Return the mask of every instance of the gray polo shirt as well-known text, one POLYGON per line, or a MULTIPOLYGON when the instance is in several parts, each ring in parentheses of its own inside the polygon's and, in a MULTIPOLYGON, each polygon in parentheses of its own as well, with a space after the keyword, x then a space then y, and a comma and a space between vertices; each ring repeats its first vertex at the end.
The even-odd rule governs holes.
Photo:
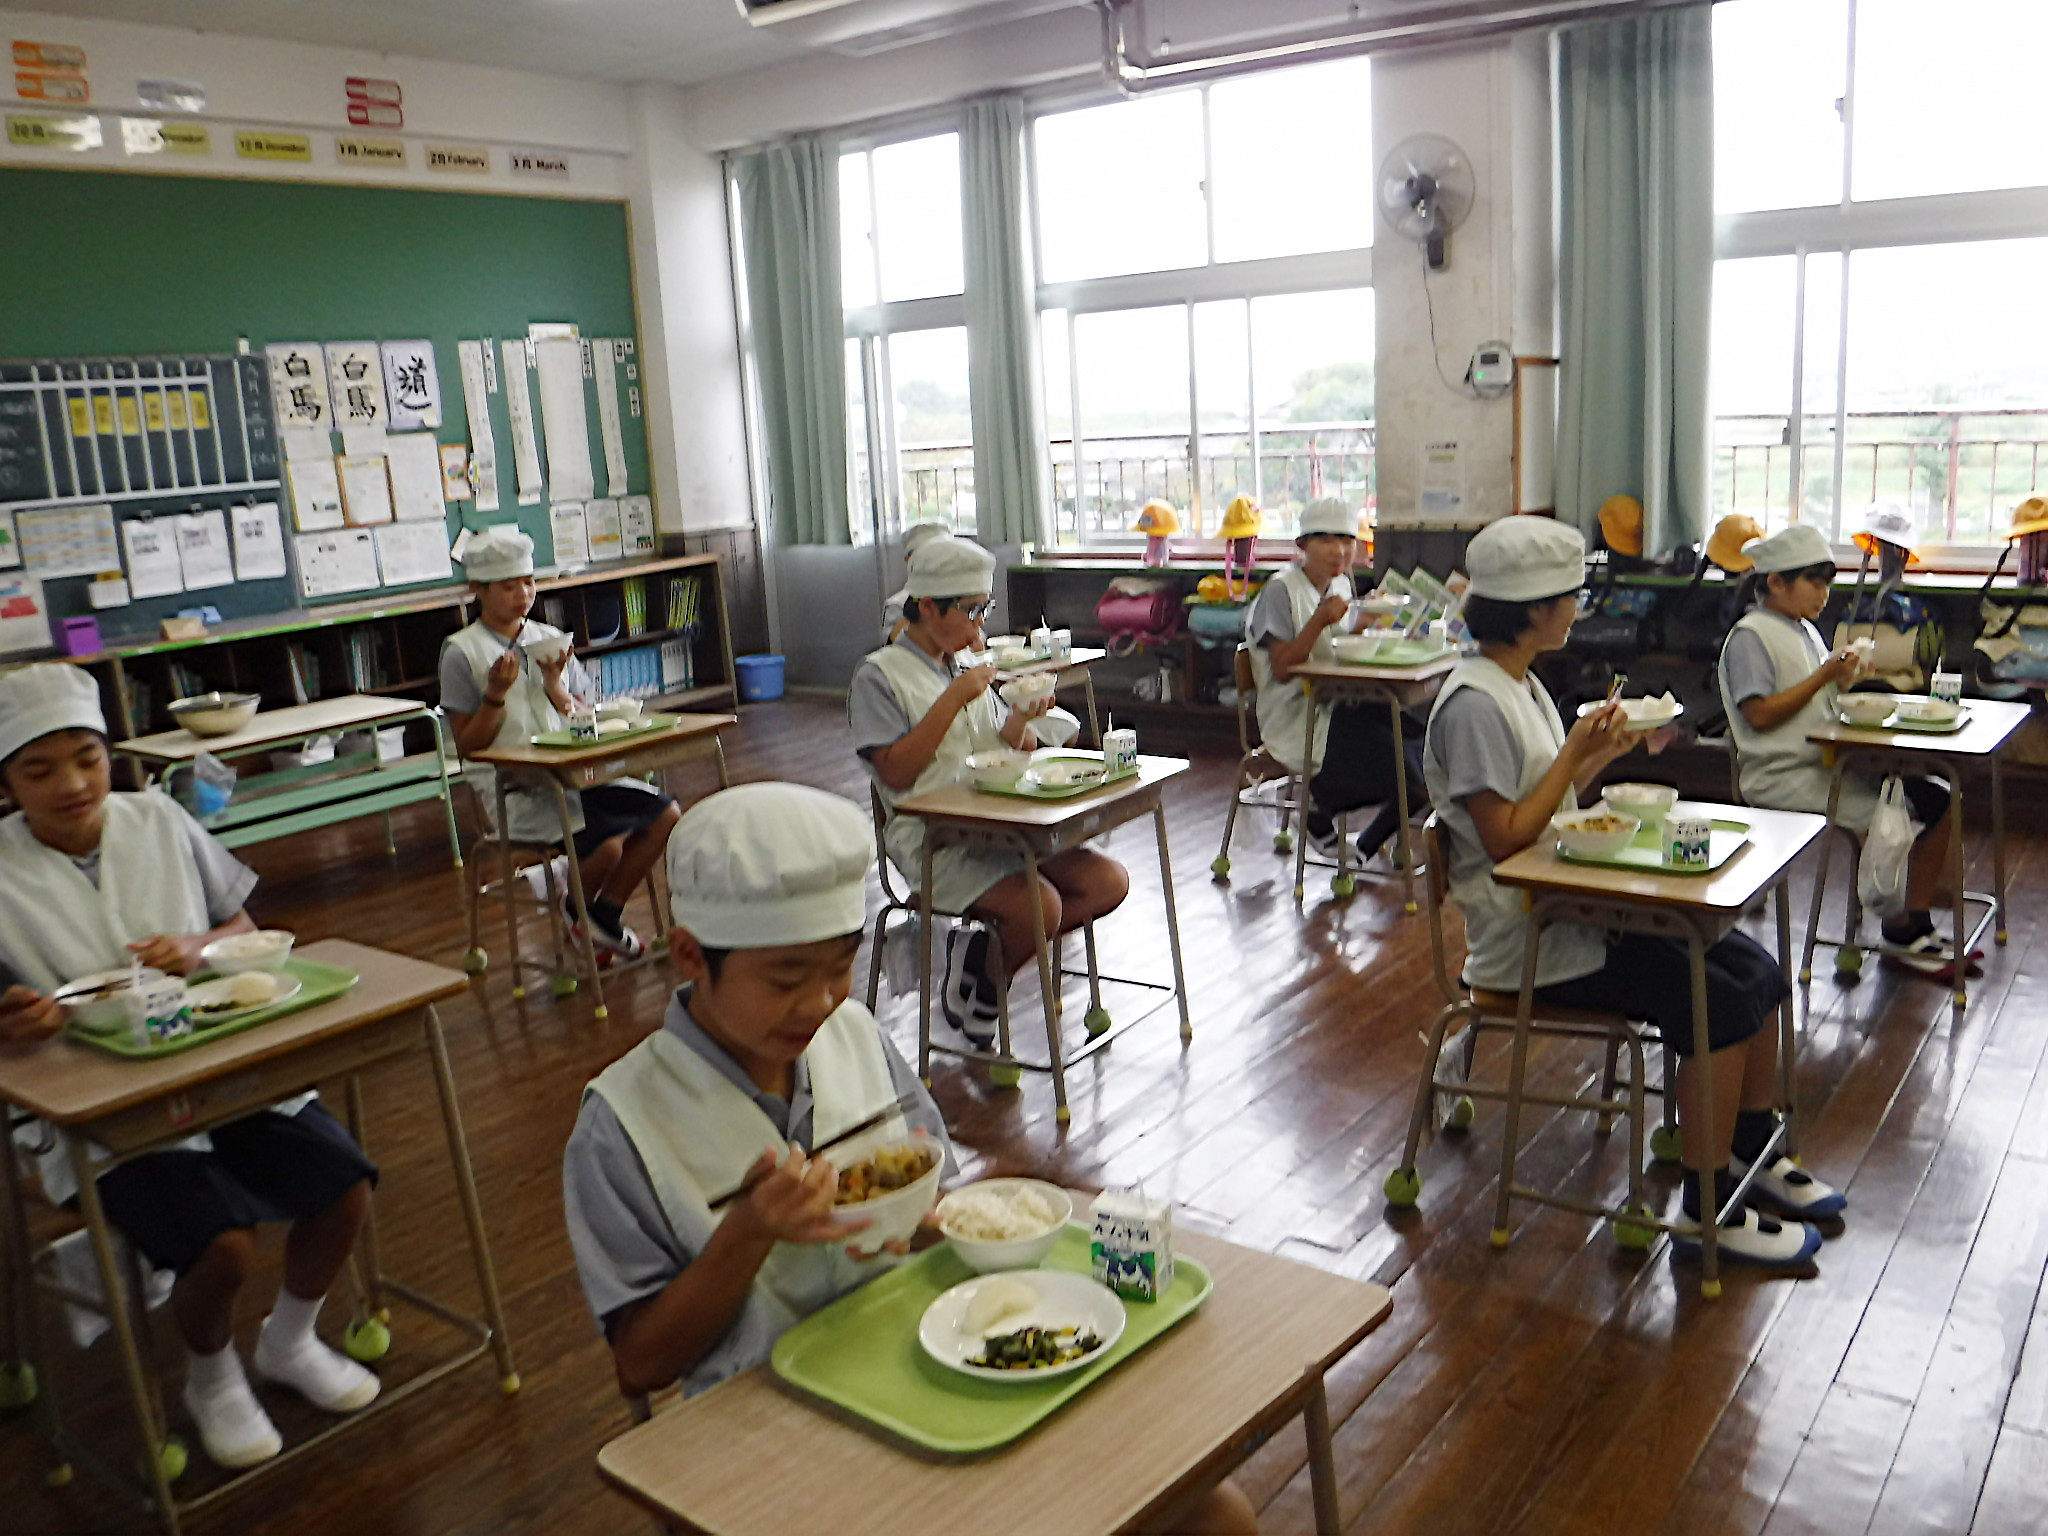
POLYGON ((1290 595, 1278 579, 1266 581, 1246 618, 1246 635, 1248 643, 1255 645, 1283 644, 1296 638, 1299 632, 1290 595))
MULTIPOLYGON (((451 641, 444 641, 439 661, 440 704, 444 709, 467 715, 476 713, 483 700, 482 683, 475 675, 467 657, 451 641)), ((572 656, 563 673, 564 687, 572 697, 588 697, 592 691, 589 673, 580 660, 572 656)), ((487 629, 491 637, 504 649, 510 649, 515 642, 487 629)), ((538 664, 522 655, 522 669, 538 670, 538 664)))
POLYGON ((1774 665, 1762 638, 1748 629, 1737 629, 1728 636, 1720 660, 1721 681, 1725 698, 1733 708, 1753 698, 1766 697, 1781 691, 1774 665))
MULTIPOLYGON (((622 1309, 656 1295, 683 1272, 697 1255, 680 1241, 668 1221, 638 1152, 611 1106, 598 1094, 586 1096, 563 1158, 565 1211, 579 1276, 590 1309, 608 1337, 622 1309)), ((760 1091, 730 1054, 704 1031, 688 1012, 686 988, 672 997, 662 1025, 753 1100, 786 1140, 810 1148, 814 1105, 806 1061, 798 1060, 790 1099, 760 1091)), ((895 1092, 916 1100, 903 1116, 912 1130, 924 1129, 946 1147, 946 1173, 956 1170, 942 1117, 928 1091, 885 1034, 878 1030, 895 1092)))
MULTIPOLYGON (((863 658, 848 687, 847 714, 856 752, 864 759, 908 734, 919 723, 911 719, 878 664, 871 658, 863 658)), ((959 672, 950 658, 933 658, 906 633, 894 643, 908 648, 944 681, 950 681, 959 672)), ((1008 708, 999 694, 990 690, 998 725, 1008 718, 1008 708)))

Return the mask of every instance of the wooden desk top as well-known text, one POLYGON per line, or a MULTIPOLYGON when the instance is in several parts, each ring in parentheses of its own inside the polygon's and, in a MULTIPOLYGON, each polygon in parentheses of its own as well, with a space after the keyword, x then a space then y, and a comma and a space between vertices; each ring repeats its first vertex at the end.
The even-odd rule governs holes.
POLYGON ((964 780, 897 803, 896 810, 900 813, 953 821, 967 820, 1021 827, 1051 827, 1145 791, 1156 791, 1159 784, 1189 770, 1189 763, 1184 759, 1139 755, 1137 775, 1081 794, 1053 801, 981 792, 964 780))
POLYGON ((304 958, 355 970, 362 979, 348 992, 335 1000, 175 1055, 151 1060, 127 1060, 60 1036, 36 1046, 0 1052, 0 1098, 54 1124, 80 1123, 175 1093, 465 990, 469 979, 459 971, 345 940, 329 939, 294 951, 304 958))
POLYGON ((1852 727, 1837 721, 1809 733, 1808 741, 1824 745, 1880 748, 1961 756, 1992 756, 1999 752, 2012 734, 2024 723, 2031 711, 2029 704, 1972 698, 1963 702, 1967 714, 1961 729, 1951 734, 1852 727))
POLYGON ((381 721, 420 713, 426 707, 422 701, 363 694, 353 694, 258 713, 245 728, 225 735, 200 736, 183 729, 118 742, 112 750, 152 761, 177 762, 193 760, 202 750, 216 755, 304 739, 310 736, 365 726, 381 721))
POLYGON ((1455 649, 1433 660, 1409 666, 1389 666, 1335 662, 1306 662, 1292 669, 1294 677, 1320 681, 1344 681, 1411 683, 1436 679, 1455 669, 1465 659, 1455 649))
POLYGON ((903 1446, 878 1429, 802 1397, 761 1366, 666 1410, 600 1449, 599 1469, 623 1490, 693 1530, 729 1536, 891 1536, 977 1527, 1009 1536, 1077 1536, 1123 1530, 1172 1494, 1193 1488, 1217 1456, 1297 1389, 1305 1373, 1333 1366, 1386 1318, 1393 1304, 1388 1291, 1203 1235, 1181 1232, 1175 1243, 1211 1269, 1216 1285, 1205 1306, 1023 1438, 998 1452, 968 1460, 939 1459, 903 1446))
POLYGON ((1560 858, 1549 836, 1497 865, 1493 876, 1498 883, 1546 894, 1620 897, 1645 903, 1724 913, 1742 911, 1778 878, 1783 869, 1823 832, 1827 824, 1823 815, 1680 800, 1673 809, 1750 823, 1750 842, 1718 869, 1703 875, 1669 874, 1574 863, 1560 858))
POLYGON ((510 767, 547 770, 570 769, 677 740, 712 736, 738 723, 734 714, 679 713, 668 729, 627 736, 603 737, 580 748, 535 747, 528 744, 494 747, 469 755, 473 761, 510 767))
POLYGON ((1108 657, 1108 651, 1100 648, 1074 647, 1066 658, 1057 660, 1046 659, 1011 668, 998 669, 998 677, 1003 680, 1050 672, 1057 674, 1088 668, 1108 657))

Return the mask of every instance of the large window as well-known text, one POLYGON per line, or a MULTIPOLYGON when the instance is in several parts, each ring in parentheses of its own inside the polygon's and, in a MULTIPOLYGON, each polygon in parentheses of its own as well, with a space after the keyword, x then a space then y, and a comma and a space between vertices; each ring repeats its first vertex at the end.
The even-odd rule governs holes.
POLYGON ((1921 548, 1984 546, 1998 540, 2014 501, 2048 485, 2048 293, 2039 279, 2048 255, 2048 146, 2029 92, 2037 61, 2048 51, 2048 7, 2037 0, 1949 0, 1935 13, 1913 0, 1726 0, 1714 8, 1717 198, 1720 226, 1712 352, 1716 511, 1745 510, 1775 528, 1796 516, 1844 540, 1874 500, 1899 499, 1912 509, 1921 548))
POLYGON ((965 533, 976 527, 968 395, 958 134, 942 133, 852 150, 842 155, 840 185, 843 301, 848 335, 849 507, 855 543, 888 536, 917 521, 940 520, 965 533))
POLYGON ((1035 119, 1033 137, 1046 411, 1054 469, 1054 534, 1062 542, 1132 541, 1131 522, 1146 499, 1163 496, 1182 510, 1186 531, 1213 537, 1229 499, 1244 492, 1263 504, 1267 535, 1291 537, 1300 507, 1319 494, 1340 495, 1363 510, 1372 506, 1374 337, 1369 255, 1372 230, 1369 66, 1360 59, 1252 77, 1130 102, 1045 114, 1035 119))

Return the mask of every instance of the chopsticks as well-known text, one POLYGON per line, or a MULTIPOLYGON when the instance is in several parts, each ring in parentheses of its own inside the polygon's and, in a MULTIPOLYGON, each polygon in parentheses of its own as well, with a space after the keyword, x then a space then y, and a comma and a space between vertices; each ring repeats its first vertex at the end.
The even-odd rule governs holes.
MULTIPOLYGON (((842 1133, 811 1149, 807 1155, 813 1158, 878 1126, 915 1105, 921 1096, 915 1091, 907 1091, 890 1104, 842 1133)), ((715 1212, 748 1195, 758 1181, 749 1179, 709 1201, 709 1208, 715 1212)))

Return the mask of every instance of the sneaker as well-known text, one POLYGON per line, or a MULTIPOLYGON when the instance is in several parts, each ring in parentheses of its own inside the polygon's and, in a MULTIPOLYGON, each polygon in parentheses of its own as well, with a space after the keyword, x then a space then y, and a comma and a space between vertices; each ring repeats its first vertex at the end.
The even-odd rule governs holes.
MULTIPOLYGON (((1955 976, 1955 953, 1949 941, 1936 932, 1929 931, 1902 945, 1888 945, 1882 952, 1885 959, 1904 968, 1937 980, 1952 981, 1955 976)), ((1981 975, 1982 951, 1972 951, 1967 963, 1967 975, 1981 975)))
MULTIPOLYGON (((1782 1271, 1807 1269, 1822 1243, 1822 1235, 1812 1227, 1801 1222, 1781 1222, 1745 1206, 1736 1218, 1718 1228, 1717 1255, 1726 1263, 1782 1271)), ((1674 1248, 1687 1256, 1700 1254, 1702 1247, 1697 1221, 1681 1217, 1674 1233, 1674 1248)))
POLYGON ((188 1377, 183 1393, 184 1402, 197 1427, 203 1447, 217 1466, 233 1469, 251 1467, 279 1455, 282 1449, 281 1436, 255 1397, 237 1361, 230 1378, 206 1392, 199 1391, 188 1377))
POLYGON ((261 1379, 291 1388, 315 1406, 331 1413, 350 1413, 365 1407, 378 1396, 382 1384, 375 1374, 309 1334, 289 1349, 278 1348, 267 1325, 261 1332, 251 1360, 256 1373, 261 1379))
MULTIPOLYGON (((622 922, 616 931, 608 929, 604 923, 593 918, 589 925, 601 965, 611 960, 632 961, 640 959, 646 952, 646 945, 636 932, 622 922)), ((564 909, 572 945, 581 947, 584 936, 583 924, 569 903, 565 902, 564 909)))
MULTIPOLYGON (((1846 1196, 1812 1175, 1789 1156, 1781 1156, 1759 1170, 1749 1189, 1749 1196, 1798 1221, 1823 1220, 1839 1216, 1846 1207, 1846 1196)), ((1737 1156, 1731 1159, 1731 1170, 1739 1178, 1750 1166, 1737 1156)))
POLYGON ((1321 834, 1311 830, 1306 831, 1306 843, 1309 854, 1334 863, 1338 858, 1341 845, 1341 839, 1334 823, 1321 834))
POLYGON ((984 975, 990 939, 986 930, 977 924, 956 924, 947 937, 946 972, 940 995, 941 1007, 946 1020, 978 1049, 988 1050, 995 1040, 999 1006, 994 984, 984 975))

